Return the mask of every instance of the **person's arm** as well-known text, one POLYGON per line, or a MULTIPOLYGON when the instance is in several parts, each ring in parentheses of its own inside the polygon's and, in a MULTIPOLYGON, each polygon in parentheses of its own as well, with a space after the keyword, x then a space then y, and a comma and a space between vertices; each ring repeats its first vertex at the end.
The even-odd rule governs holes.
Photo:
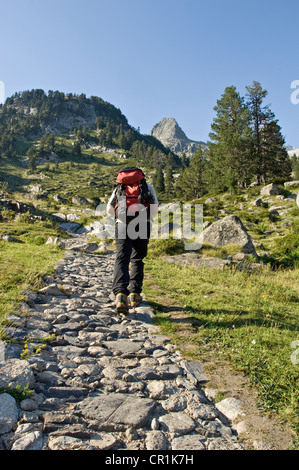
POLYGON ((152 196, 153 196, 154 202, 155 203, 151 204, 151 216, 153 219, 158 212, 159 204, 158 199, 154 188, 150 183, 146 183, 148 184, 148 188, 152 196))
POLYGON ((112 194, 108 202, 106 212, 107 210, 107 214, 114 216, 115 216, 115 199, 116 189, 115 189, 112 194))

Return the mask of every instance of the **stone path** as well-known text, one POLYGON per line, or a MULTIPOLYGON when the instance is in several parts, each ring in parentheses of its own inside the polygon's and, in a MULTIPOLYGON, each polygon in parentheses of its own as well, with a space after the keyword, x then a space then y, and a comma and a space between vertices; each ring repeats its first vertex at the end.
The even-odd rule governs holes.
POLYGON ((9 332, 20 339, 22 335, 30 335, 31 339, 28 343, 28 358, 21 361, 18 345, 7 345, 5 365, 0 372, 0 388, 5 376, 5 368, 9 369, 10 381, 17 380, 22 376, 36 392, 30 397, 17 404, 8 393, 0 396, 8 411, 0 413, 0 436, 2 449, 65 450, 124 450, 225 450, 242 449, 227 419, 204 393, 202 386, 207 381, 200 363, 184 361, 166 336, 161 335, 152 322, 153 311, 146 302, 125 317, 116 316, 111 290, 114 254, 110 253, 98 255, 68 250, 64 260, 58 267, 56 276, 48 276, 47 285, 39 295, 28 292, 28 304, 23 305, 26 315, 19 327, 9 332), (36 355, 30 356, 30 352, 39 346, 38 340, 52 335, 56 336, 36 355))

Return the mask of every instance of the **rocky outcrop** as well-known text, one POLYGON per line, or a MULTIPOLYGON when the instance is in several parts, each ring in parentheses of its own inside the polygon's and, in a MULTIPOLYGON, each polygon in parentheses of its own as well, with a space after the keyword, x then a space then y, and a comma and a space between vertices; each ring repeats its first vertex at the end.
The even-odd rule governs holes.
POLYGON ((168 148, 173 152, 178 155, 182 155, 184 152, 187 157, 191 157, 200 144, 203 150, 205 150, 207 146, 204 142, 197 141, 193 141, 189 139, 180 127, 174 118, 164 118, 154 126, 149 135, 156 137, 164 146, 168 148))

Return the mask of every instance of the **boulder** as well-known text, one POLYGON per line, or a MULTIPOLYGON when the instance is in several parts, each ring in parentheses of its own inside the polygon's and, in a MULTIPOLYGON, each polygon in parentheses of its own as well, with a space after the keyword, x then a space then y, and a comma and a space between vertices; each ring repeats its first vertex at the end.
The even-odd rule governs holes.
POLYGON ((247 232, 245 227, 240 219, 235 215, 228 215, 222 219, 218 220, 211 225, 202 232, 201 236, 203 243, 207 243, 219 247, 227 245, 239 245, 244 253, 252 254, 256 256, 256 252, 253 244, 250 237, 247 232))
POLYGON ((261 206, 263 201, 262 198, 259 198, 252 202, 252 205, 254 205, 258 207, 259 207, 261 206))
POLYGON ((281 190, 273 183, 270 184, 263 187, 262 188, 260 192, 261 195, 268 195, 266 196, 275 195, 279 195, 281 192, 281 190))
POLYGON ((66 231, 73 233, 76 233, 81 226, 80 225, 80 224, 73 222, 67 222, 59 225, 59 228, 66 231))
POLYGON ((10 395, 6 393, 2 393, 0 396, 0 435, 10 432, 13 427, 17 423, 19 415, 16 400, 10 395))
POLYGON ((299 186, 299 180, 294 180, 296 181, 289 181, 284 183, 284 186, 287 187, 295 186, 299 186))
POLYGON ((20 391, 24 390, 28 386, 31 390, 35 383, 35 380, 33 372, 28 361, 26 360, 14 359, 10 359, 5 362, 2 366, 0 370, 0 389, 13 389, 19 387, 20 391))
POLYGON ((78 205, 88 205, 90 204, 88 200, 86 198, 78 196, 74 196, 72 199, 72 203, 78 205))

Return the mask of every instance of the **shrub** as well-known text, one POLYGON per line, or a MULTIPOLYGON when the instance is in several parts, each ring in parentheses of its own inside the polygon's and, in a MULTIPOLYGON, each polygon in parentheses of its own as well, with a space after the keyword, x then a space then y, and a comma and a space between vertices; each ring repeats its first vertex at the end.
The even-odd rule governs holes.
POLYGON ((170 239, 164 239, 152 240, 149 247, 150 248, 149 253, 151 255, 157 257, 163 255, 171 255, 180 254, 184 253, 184 245, 182 241, 181 240, 169 238, 170 239))

